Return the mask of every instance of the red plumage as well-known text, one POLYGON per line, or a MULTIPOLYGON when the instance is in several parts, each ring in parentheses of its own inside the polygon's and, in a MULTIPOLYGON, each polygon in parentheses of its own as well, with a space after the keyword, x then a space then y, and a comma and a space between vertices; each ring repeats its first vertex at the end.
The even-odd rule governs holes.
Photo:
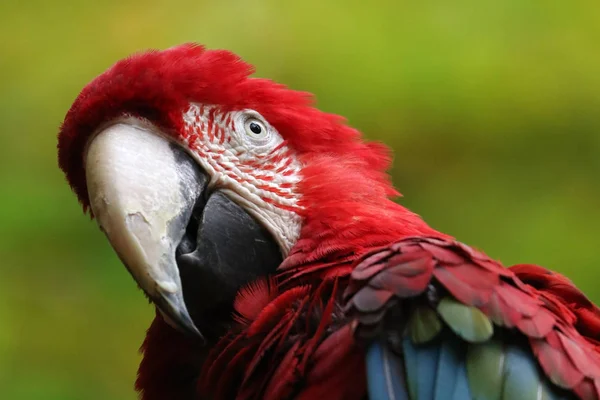
POLYGON ((235 313, 230 331, 214 344, 204 347, 171 328, 157 316, 143 345, 144 356, 136 385, 144 400, 191 398, 231 399, 284 398, 313 399, 363 399, 366 392, 365 349, 362 339, 382 330, 381 324, 393 311, 427 295, 431 286, 443 290, 459 301, 482 310, 497 326, 515 330, 529 340, 531 350, 551 382, 573 391, 582 399, 600 399, 600 311, 567 278, 533 265, 519 265, 509 268, 433 229, 414 214, 389 199, 397 194, 385 172, 391 156, 383 145, 363 142, 358 131, 344 124, 343 118, 314 109, 309 94, 293 91, 271 81, 248 77, 254 69, 231 53, 189 44, 166 50, 138 54, 117 63, 83 89, 64 120, 59 137, 59 164, 85 209, 89 206, 83 161, 84 149, 90 135, 109 121, 125 114, 147 119, 180 142, 186 134, 181 115, 190 102, 219 105, 223 110, 255 109, 275 127, 302 162, 301 201, 302 228, 299 238, 274 277, 241 289, 234 304, 235 313))

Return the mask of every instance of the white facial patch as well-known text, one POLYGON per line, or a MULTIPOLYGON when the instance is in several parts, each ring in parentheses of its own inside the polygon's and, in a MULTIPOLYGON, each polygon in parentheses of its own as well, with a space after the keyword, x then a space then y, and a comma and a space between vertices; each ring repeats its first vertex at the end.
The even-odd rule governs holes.
POLYGON ((185 130, 183 140, 196 160, 211 177, 209 187, 224 191, 270 231, 278 243, 285 256, 298 239, 301 225, 298 184, 300 180, 301 165, 278 132, 256 111, 248 110, 221 112, 217 106, 192 104, 184 114, 185 130))

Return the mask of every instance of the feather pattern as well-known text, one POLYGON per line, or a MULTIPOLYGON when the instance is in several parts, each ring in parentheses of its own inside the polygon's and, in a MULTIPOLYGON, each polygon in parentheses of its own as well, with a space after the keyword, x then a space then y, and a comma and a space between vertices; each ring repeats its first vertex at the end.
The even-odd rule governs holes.
POLYGON ((466 372, 464 343, 449 334, 440 339, 424 345, 415 343, 406 335, 402 341, 402 355, 394 353, 384 341, 376 341, 370 346, 367 367, 370 400, 410 399, 429 400, 456 400, 469 399, 471 395, 466 372))
POLYGON ((574 286, 564 279, 537 267, 516 266, 514 271, 461 243, 444 239, 418 237, 405 239, 365 255, 354 269, 344 298, 348 315, 355 319, 355 338, 369 344, 367 368, 370 399, 389 399, 407 392, 410 400, 448 400, 473 399, 490 400, 519 399, 528 400, 580 398, 586 400, 600 400, 600 353, 597 343, 596 319, 600 312, 574 286), (381 382, 380 372, 393 370, 404 377, 386 378, 387 390, 370 389, 381 382), (396 363, 404 367, 389 368, 390 361, 382 355, 393 355, 396 363), (394 343, 401 337, 401 351, 393 352, 399 347, 394 343), (585 324, 586 318, 591 315, 592 322, 585 324), (406 388, 399 386, 405 380, 406 388))

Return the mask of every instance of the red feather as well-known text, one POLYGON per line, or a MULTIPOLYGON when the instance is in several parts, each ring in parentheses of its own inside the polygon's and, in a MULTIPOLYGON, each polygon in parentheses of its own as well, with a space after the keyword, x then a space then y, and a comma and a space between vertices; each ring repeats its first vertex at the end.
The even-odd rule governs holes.
POLYGON ((482 306, 488 302, 493 290, 494 286, 499 284, 499 276, 489 272, 472 264, 463 264, 459 266, 441 266, 435 269, 434 274, 435 278, 457 299, 462 302, 469 305, 482 306), (479 280, 482 285, 477 285, 479 280))
POLYGON ((301 344, 300 342, 296 342, 292 347, 285 355, 269 379, 269 384, 265 391, 266 395, 264 399, 267 400, 275 400, 288 398, 294 389, 294 384, 301 378, 297 372, 299 361, 299 355, 297 351, 301 344))
POLYGON ((366 392, 366 373, 364 363, 364 354, 362 350, 354 340, 350 326, 345 326, 330 336, 318 347, 311 360, 313 365, 306 376, 304 385, 296 398, 308 400, 316 399, 345 400, 361 400, 366 392))
POLYGON ((567 389, 571 389, 578 385, 584 378, 583 373, 577 369, 562 350, 558 341, 556 332, 552 332, 546 339, 533 339, 530 341, 534 353, 537 357, 543 369, 552 382, 561 387, 567 389))
POLYGON ((239 324, 248 325, 257 318, 260 313, 277 295, 276 287, 277 287, 275 280, 271 279, 262 279, 252 282, 240 289, 234 301, 233 305, 235 312, 233 317, 239 324))
POLYGON ((501 294, 503 291, 513 287, 503 283, 504 284, 499 285, 492 294, 488 303, 483 306, 482 309, 492 320, 496 324, 508 328, 512 328, 516 326, 519 321, 523 318, 523 314, 519 312, 518 308, 515 308, 508 304, 504 297, 501 294))
MULTIPOLYGON (((591 356, 594 352, 594 350, 590 348, 585 348, 590 346, 582 346, 583 342, 579 339, 578 343, 574 340, 559 332, 558 333, 558 337, 561 343, 563 349, 573 364, 588 377, 600 377, 600 365, 599 360, 591 356)), ((571 332, 571 336, 577 337, 575 332, 571 332)))
POLYGON ((144 357, 140 366, 135 386, 142 394, 144 400, 160 400, 191 397, 196 391, 196 377, 204 361, 207 357, 207 351, 199 342, 180 332, 165 323, 161 315, 158 312, 152 323, 142 346, 144 357), (169 352, 164 351, 165 346, 169 346, 169 352))
POLYGON ((582 380, 580 384, 573 389, 579 398, 589 400, 598 400, 600 392, 598 385, 598 380, 594 381, 589 380, 585 379, 587 380, 582 380))
POLYGON ((540 309, 536 314, 531 317, 524 316, 517 324, 517 328, 526 335, 532 338, 543 338, 550 333, 556 322, 555 316, 545 309, 540 309))

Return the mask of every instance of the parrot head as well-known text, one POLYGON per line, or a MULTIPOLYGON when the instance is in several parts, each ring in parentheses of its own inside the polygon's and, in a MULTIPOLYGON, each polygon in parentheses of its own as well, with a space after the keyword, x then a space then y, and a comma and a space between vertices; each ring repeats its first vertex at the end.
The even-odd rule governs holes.
POLYGON ((142 52, 120 61, 89 83, 80 93, 65 118, 58 137, 59 165, 84 208, 92 215, 141 289, 175 328, 201 336, 217 334, 217 320, 228 313, 240 288, 262 277, 284 274, 322 279, 328 260, 356 257, 375 246, 384 244, 400 235, 426 235, 434 232, 418 217, 389 199, 396 194, 385 171, 389 163, 389 151, 380 144, 365 142, 358 131, 346 125, 341 117, 316 110, 308 93, 294 91, 272 81, 251 77, 252 67, 230 52, 188 44, 161 51, 142 52))

